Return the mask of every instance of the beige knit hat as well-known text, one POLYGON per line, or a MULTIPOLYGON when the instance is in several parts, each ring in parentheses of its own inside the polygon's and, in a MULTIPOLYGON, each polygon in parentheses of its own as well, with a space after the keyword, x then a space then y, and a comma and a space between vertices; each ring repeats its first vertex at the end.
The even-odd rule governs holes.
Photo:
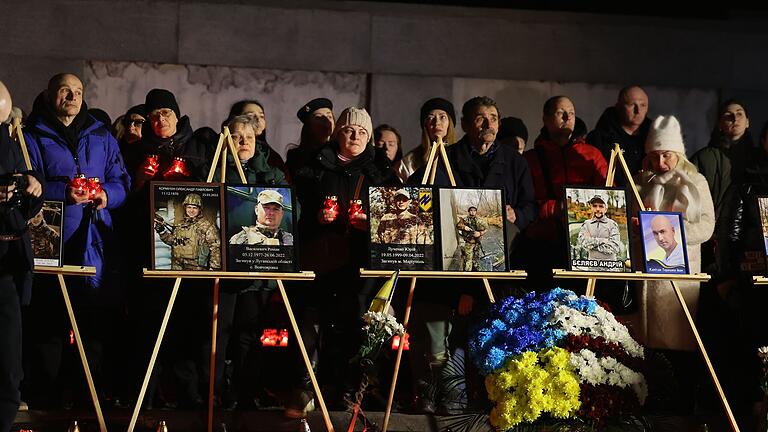
POLYGON ((364 108, 352 107, 348 107, 340 114, 336 123, 333 135, 335 137, 339 130, 343 127, 349 125, 356 125, 363 128, 368 132, 369 140, 372 139, 373 133, 372 121, 370 116, 364 108))
POLYGON ((648 153, 655 151, 672 151, 684 154, 686 153, 682 135, 680 123, 674 115, 668 116, 659 116, 653 122, 648 134, 645 144, 645 152, 648 153))

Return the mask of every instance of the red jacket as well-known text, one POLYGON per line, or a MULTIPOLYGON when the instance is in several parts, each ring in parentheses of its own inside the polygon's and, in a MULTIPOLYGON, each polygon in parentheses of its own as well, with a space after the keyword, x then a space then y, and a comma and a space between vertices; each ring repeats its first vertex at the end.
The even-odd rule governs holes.
POLYGON ((564 185, 585 185, 601 187, 605 185, 607 173, 607 163, 599 150, 595 147, 586 143, 582 137, 576 139, 563 148, 548 139, 544 130, 541 135, 535 141, 534 148, 525 152, 524 156, 528 163, 533 181, 535 193, 535 198, 539 206, 538 218, 528 228, 526 232, 527 236, 532 239, 553 240, 562 233, 562 204, 564 196, 564 185), (539 152, 543 152, 545 161, 549 167, 552 185, 551 192, 542 167, 539 152))

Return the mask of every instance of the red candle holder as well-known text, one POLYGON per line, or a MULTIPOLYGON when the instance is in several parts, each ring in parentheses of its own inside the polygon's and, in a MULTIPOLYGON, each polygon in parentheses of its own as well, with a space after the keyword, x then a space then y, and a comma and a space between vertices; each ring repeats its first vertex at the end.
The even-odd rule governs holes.
POLYGON ((142 167, 145 174, 152 177, 156 175, 159 170, 159 159, 158 155, 150 154, 146 158, 144 163, 142 167))
POLYGON ((89 199, 93 200, 103 190, 102 186, 98 177, 91 177, 87 179, 87 187, 89 199))
POLYGON ((350 200, 348 211, 348 215, 351 221, 355 219, 360 215, 364 213, 362 204, 362 200, 350 200))
POLYGON ((174 179, 185 178, 189 177, 189 172, 186 166, 185 160, 180 157, 176 157, 170 166, 163 174, 163 179, 174 179))
POLYGON ((73 189, 76 193, 80 194, 88 192, 88 181, 85 175, 81 173, 76 175, 75 177, 70 180, 69 184, 69 188, 73 189))
POLYGON ((334 220, 338 214, 338 197, 334 195, 330 195, 325 197, 323 204, 323 209, 332 213, 334 220))

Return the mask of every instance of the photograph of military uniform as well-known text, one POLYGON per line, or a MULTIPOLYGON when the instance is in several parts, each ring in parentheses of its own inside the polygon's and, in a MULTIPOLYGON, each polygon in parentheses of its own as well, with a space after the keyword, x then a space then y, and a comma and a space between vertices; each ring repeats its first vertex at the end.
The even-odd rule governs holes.
POLYGON ((483 254, 481 242, 482 237, 488 229, 488 224, 477 216, 477 208, 472 206, 467 209, 469 214, 465 217, 460 219, 456 226, 460 237, 463 241, 461 248, 462 262, 464 271, 478 271, 481 269, 480 264, 480 260, 483 254))
POLYGON ((622 245, 619 228, 618 224, 606 215, 606 203, 600 195, 595 195, 589 202, 592 208, 592 217, 583 222, 579 231, 578 238, 578 245, 587 252, 587 259, 592 260, 597 260, 616 261, 622 250, 622 245))
POLYGON ((43 214, 44 208, 29 222, 29 229, 32 239, 32 246, 34 258, 53 259, 58 258, 60 241, 61 237, 59 233, 46 223, 43 214))
POLYGON ((263 245, 293 245, 293 236, 290 232, 285 231, 280 228, 285 212, 284 199, 282 195, 276 190, 263 190, 258 195, 257 200, 257 204, 254 209, 257 216, 256 225, 250 226, 243 226, 241 231, 231 237, 229 241, 230 244, 263 245))
POLYGON ((392 207, 393 212, 384 214, 380 220, 377 230, 377 238, 380 243, 385 244, 431 244, 433 241, 427 239, 428 236, 424 224, 419 217, 408 210, 411 203, 411 198, 408 192, 404 187, 395 192, 393 198, 394 202, 392 207))
POLYGON ((155 228, 161 240, 171 247, 171 270, 217 270, 221 268, 221 248, 218 228, 211 222, 203 217, 202 197, 194 192, 186 195, 183 202, 184 214, 182 222, 175 224, 169 224, 156 215, 155 228))

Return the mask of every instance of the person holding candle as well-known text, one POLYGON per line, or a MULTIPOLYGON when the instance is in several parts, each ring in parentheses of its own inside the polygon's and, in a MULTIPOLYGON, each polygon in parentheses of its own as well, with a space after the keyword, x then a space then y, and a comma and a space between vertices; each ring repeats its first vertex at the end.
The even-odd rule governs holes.
MULTIPOLYGON (((330 142, 321 148, 314 159, 296 173, 296 193, 302 210, 298 226, 302 241, 301 260, 303 267, 316 272, 315 289, 301 291, 304 296, 301 309, 304 318, 302 332, 310 357, 315 353, 322 332, 325 350, 322 358, 334 365, 341 364, 346 365, 354 353, 354 330, 359 327, 359 320, 371 300, 372 290, 359 277, 359 270, 366 263, 368 222, 363 203, 367 202, 368 186, 401 184, 392 170, 384 151, 373 146, 371 118, 365 109, 350 106, 340 114, 330 142), (320 321, 320 310, 325 320, 320 321)), ((297 416, 302 415, 312 397, 306 376, 287 408, 286 414, 297 416)), ((335 367, 327 376, 329 385, 344 382, 346 367, 335 367)), ((336 387, 335 400, 339 402, 342 388, 336 387)))
MULTIPOLYGON (((71 279, 68 283, 76 308, 80 311, 80 326, 91 368, 98 380, 101 372, 101 355, 105 343, 111 336, 108 332, 116 317, 121 301, 119 280, 117 276, 117 254, 112 212, 124 203, 131 184, 117 143, 105 125, 88 114, 82 81, 73 74, 65 73, 52 76, 46 89, 35 100, 28 124, 24 132, 32 167, 46 177, 45 199, 65 202, 62 238, 64 242, 63 264, 96 267, 95 276, 71 279), (87 188, 72 184, 78 176, 88 178, 99 178, 102 189, 90 195, 87 188)), ((66 317, 62 316, 61 298, 52 288, 56 283, 54 278, 37 278, 35 283, 44 288, 36 291, 42 299, 30 308, 30 321, 33 325, 28 333, 33 341, 33 352, 27 357, 41 363, 30 372, 28 378, 39 394, 34 396, 53 396, 65 338, 66 317)))

